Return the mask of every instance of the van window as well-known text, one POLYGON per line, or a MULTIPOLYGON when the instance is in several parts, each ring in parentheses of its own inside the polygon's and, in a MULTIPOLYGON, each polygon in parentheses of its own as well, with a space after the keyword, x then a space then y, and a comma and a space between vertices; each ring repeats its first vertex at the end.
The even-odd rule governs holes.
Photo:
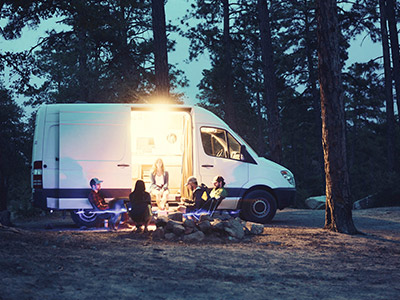
POLYGON ((233 137, 230 133, 227 133, 229 149, 229 157, 232 158, 230 159, 241 160, 241 156, 240 152, 241 146, 233 137))
POLYGON ((208 155, 218 157, 228 158, 236 160, 243 160, 240 152, 241 148, 241 144, 228 132, 222 129, 209 127, 201 127, 201 137, 204 151, 208 155))

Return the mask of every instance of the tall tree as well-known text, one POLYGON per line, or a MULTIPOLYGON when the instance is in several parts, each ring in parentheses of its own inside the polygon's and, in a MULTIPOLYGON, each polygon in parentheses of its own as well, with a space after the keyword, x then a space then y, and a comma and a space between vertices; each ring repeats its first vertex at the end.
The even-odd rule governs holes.
POLYGON ((223 10, 223 46, 224 50, 223 55, 223 67, 225 75, 224 79, 224 87, 225 91, 224 96, 224 100, 226 116, 226 120, 235 130, 237 127, 233 99, 234 92, 232 68, 232 43, 230 33, 230 13, 229 0, 222 0, 223 10))
POLYGON ((2 83, 0 83, 0 159, 0 211, 6 210, 9 203, 10 193, 13 186, 11 183, 15 178, 28 177, 29 171, 28 165, 29 165, 28 157, 26 155, 29 150, 29 146, 26 148, 26 144, 32 145, 26 138, 25 131, 25 125, 21 120, 23 116, 23 111, 13 100, 9 91, 3 87, 2 83))
POLYGON ((326 180, 326 199, 325 228, 334 231, 350 234, 356 234, 357 230, 354 225, 352 217, 352 205, 350 197, 350 190, 346 156, 345 127, 343 95, 341 85, 341 64, 339 56, 339 30, 337 14, 337 4, 336 0, 317 0, 318 39, 319 75, 321 102, 322 130, 322 142, 324 153, 326 180))
POLYGON ((261 43, 261 47, 263 67, 264 98, 265 106, 267 111, 268 129, 268 135, 271 154, 270 156, 272 160, 281 164, 282 156, 281 131, 280 127, 278 103, 277 97, 275 73, 271 35, 269 12, 266 0, 258 0, 257 4, 259 27, 261 43))
POLYGON ((153 49, 154 47, 155 67, 155 91, 156 95, 163 97, 168 100, 170 87, 168 65, 167 47, 166 24, 164 0, 152 0, 152 23, 154 40, 153 49))
POLYGON ((399 44, 397 27, 397 23, 395 15, 395 11, 396 9, 394 0, 386 0, 386 12, 388 23, 390 39, 390 45, 392 57, 393 65, 393 74, 395 86, 397 103, 397 110, 400 115, 400 61, 399 44))
POLYGON ((379 0, 381 33, 383 56, 384 67, 385 89, 386 110, 387 122, 387 167, 389 171, 393 171, 394 161, 394 128, 395 124, 394 119, 393 91, 392 80, 392 75, 390 57, 389 43, 387 29, 387 13, 385 2, 385 0, 379 0))

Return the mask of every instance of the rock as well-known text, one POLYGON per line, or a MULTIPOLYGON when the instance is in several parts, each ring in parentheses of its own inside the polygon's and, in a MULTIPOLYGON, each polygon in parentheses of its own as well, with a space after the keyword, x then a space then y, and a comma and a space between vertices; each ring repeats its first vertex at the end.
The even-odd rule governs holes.
POLYGON ((224 229, 228 234, 229 235, 238 239, 242 239, 244 236, 245 232, 243 226, 237 218, 233 219, 231 219, 229 220, 224 223, 225 225, 224 229))
POLYGON ((166 232, 172 232, 174 227, 177 225, 183 225, 183 223, 181 222, 176 221, 172 220, 169 220, 166 225, 165 228, 166 232))
POLYGON ((0 224, 4 225, 5 226, 12 226, 13 224, 11 222, 11 215, 9 211, 7 210, 5 210, 0 212, 0 224))
POLYGON ((211 222, 211 224, 212 230, 218 232, 223 232, 224 230, 224 226, 225 228, 224 222, 220 221, 222 220, 217 219, 211 222))
POLYGON ((168 221, 168 217, 164 216, 161 216, 156 218, 155 223, 156 227, 163 227, 167 225, 168 221))
POLYGON ((246 236, 252 235, 251 231, 250 230, 247 226, 244 226, 244 231, 246 236))
POLYGON ((206 220, 202 221, 198 224, 198 228, 204 233, 208 233, 210 232, 212 228, 211 224, 209 220, 206 220))
POLYGON ((250 225, 250 233, 254 235, 261 235, 263 233, 264 229, 264 225, 258 224, 253 223, 253 224, 250 225))
POLYGON ((370 195, 357 201, 353 203, 353 209, 361 209, 372 208, 376 206, 376 202, 373 196, 374 195, 370 195))
POLYGON ((202 231, 198 231, 191 234, 183 236, 183 241, 188 242, 197 242, 202 241, 205 237, 204 233, 202 231))
POLYGON ((187 219, 183 222, 183 226, 186 228, 193 228, 197 225, 196 224, 192 219, 187 219))
POLYGON ((171 241, 175 239, 176 237, 176 235, 174 233, 170 232, 171 233, 166 233, 165 235, 165 239, 169 241, 171 241))
POLYGON ((222 211, 218 217, 220 220, 224 221, 232 219, 232 217, 228 212, 224 211, 222 211))
POLYGON ((195 228, 193 227, 185 227, 185 231, 184 234, 187 235, 192 233, 195 232, 195 228))
POLYGON ((165 231, 163 227, 158 227, 152 234, 152 239, 155 240, 161 240, 165 238, 165 231))
POLYGON ((175 235, 180 236, 184 234, 185 232, 185 227, 182 225, 174 224, 176 225, 174 225, 172 230, 175 235))
POLYGON ((199 222, 208 221, 212 221, 212 219, 208 214, 204 214, 200 216, 199 221, 199 222))
POLYGON ((169 220, 172 220, 182 222, 183 220, 183 214, 179 212, 177 213, 169 214, 168 217, 169 220))
POLYGON ((324 209, 325 207, 326 200, 326 196, 324 194, 323 196, 319 196, 311 197, 307 198, 305 201, 306 206, 312 209, 324 209))

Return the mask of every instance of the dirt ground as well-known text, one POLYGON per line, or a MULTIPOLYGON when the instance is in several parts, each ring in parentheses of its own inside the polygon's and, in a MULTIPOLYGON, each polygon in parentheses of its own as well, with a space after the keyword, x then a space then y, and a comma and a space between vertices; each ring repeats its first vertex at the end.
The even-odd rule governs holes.
POLYGON ((366 234, 353 236, 334 233, 321 229, 324 223, 324 211, 301 210, 289 209, 278 212, 272 223, 265 226, 263 235, 250 237, 240 242, 214 239, 192 244, 180 242, 153 241, 150 234, 141 234, 128 231, 110 232, 103 230, 83 230, 75 227, 68 215, 64 220, 60 216, 40 217, 28 220, 15 220, 15 229, 0 228, 0 300, 13 299, 253 299, 400 299, 400 207, 354 210, 353 216, 356 227, 366 234))

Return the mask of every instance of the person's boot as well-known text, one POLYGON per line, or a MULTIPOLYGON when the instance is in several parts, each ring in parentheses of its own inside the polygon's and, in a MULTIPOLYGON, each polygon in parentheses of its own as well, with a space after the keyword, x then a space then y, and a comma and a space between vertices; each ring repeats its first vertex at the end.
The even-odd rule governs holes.
POLYGON ((115 224, 113 222, 112 223, 110 219, 109 226, 109 231, 117 231, 116 228, 115 224))

